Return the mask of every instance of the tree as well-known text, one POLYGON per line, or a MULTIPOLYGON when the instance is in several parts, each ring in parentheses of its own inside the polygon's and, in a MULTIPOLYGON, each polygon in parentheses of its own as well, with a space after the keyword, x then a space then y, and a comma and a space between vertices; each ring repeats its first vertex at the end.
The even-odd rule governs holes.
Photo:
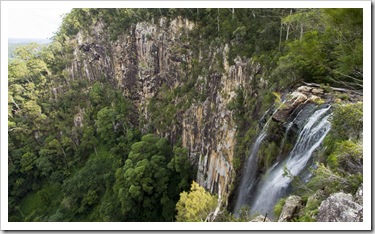
POLYGON ((137 221, 163 220, 167 218, 159 215, 163 209, 163 199, 166 199, 170 173, 167 169, 166 161, 167 159, 165 153, 170 153, 163 150, 166 146, 165 141, 157 138, 156 136, 150 134, 142 137, 141 141, 133 144, 128 158, 126 161, 123 169, 116 173, 118 184, 115 188, 118 192, 118 196, 122 205, 122 210, 127 219, 137 221))
POLYGON ((101 140, 107 143, 113 143, 115 134, 114 128, 115 126, 115 120, 116 114, 114 110, 110 107, 103 107, 97 114, 97 119, 95 122, 95 124, 97 128, 96 130, 101 140))
POLYGON ((176 176, 174 176, 170 179, 176 182, 175 186, 180 190, 184 190, 188 188, 190 181, 190 177, 189 173, 190 163, 188 159, 188 152, 187 148, 174 147, 173 151, 174 155, 170 162, 168 163, 168 167, 171 171, 175 172, 176 176))
MULTIPOLYGON (((103 153, 95 157, 90 158, 80 170, 76 173, 65 180, 62 186, 65 198, 70 201, 70 212, 74 215, 87 212, 89 208, 96 204, 99 200, 99 197, 101 197, 107 189, 108 181, 111 177, 112 160, 110 156, 103 153)), ((112 175, 113 178, 113 172, 112 175)))
POLYGON ((325 22, 327 22, 327 32, 330 32, 332 36, 332 40, 334 44, 334 49, 333 53, 337 59, 333 62, 333 76, 332 78, 335 82, 352 89, 362 89, 363 77, 363 10, 359 8, 341 8, 339 9, 332 8, 323 10, 325 22))
POLYGON ((282 19, 283 24, 288 25, 287 35, 289 35, 289 27, 291 36, 286 41, 285 53, 279 58, 277 67, 273 73, 276 79, 281 76, 289 77, 289 81, 286 85, 295 83, 302 80, 320 83, 326 83, 343 86, 349 89, 358 90, 362 89, 363 76, 362 71, 362 46, 363 42, 362 29, 362 9, 300 9, 287 16, 282 19))
POLYGON ((175 214, 175 204, 178 199, 178 194, 185 189, 189 181, 189 170, 190 166, 187 160, 187 150, 176 147, 173 152, 167 140, 151 134, 149 134, 142 137, 141 141, 135 143, 131 146, 131 150, 123 168, 116 171, 116 182, 114 186, 114 190, 120 200, 122 212, 124 216, 123 220, 132 221, 172 221, 175 214))
POLYGON ((217 197, 212 195, 197 183, 193 182, 189 193, 183 191, 180 195, 180 200, 177 202, 176 207, 177 213, 176 217, 176 221, 183 222, 200 222, 204 221, 209 214, 214 211, 217 205, 217 197))

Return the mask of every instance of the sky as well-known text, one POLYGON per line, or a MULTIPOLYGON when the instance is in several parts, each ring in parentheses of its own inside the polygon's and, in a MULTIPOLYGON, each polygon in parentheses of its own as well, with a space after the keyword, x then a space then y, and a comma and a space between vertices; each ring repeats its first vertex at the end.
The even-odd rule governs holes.
POLYGON ((46 39, 51 38, 58 29, 61 23, 63 14, 70 12, 71 8, 10 8, 8 12, 8 38, 31 38, 46 39))

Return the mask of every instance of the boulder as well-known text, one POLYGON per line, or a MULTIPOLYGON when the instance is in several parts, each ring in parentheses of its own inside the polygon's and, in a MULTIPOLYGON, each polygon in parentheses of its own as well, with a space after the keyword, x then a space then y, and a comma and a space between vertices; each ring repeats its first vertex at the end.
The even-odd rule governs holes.
POLYGON ((290 96, 290 97, 285 103, 281 104, 281 106, 277 112, 273 115, 273 120, 277 121, 278 122, 285 122, 288 118, 289 116, 296 108, 307 100, 307 96, 304 94, 300 92, 293 92, 290 96))
POLYGON ((279 217, 278 222, 287 222, 291 221, 296 213, 298 213, 299 210, 301 206, 302 202, 301 198, 298 196, 293 195, 293 196, 288 197, 287 200, 286 200, 281 213, 279 217))
POLYGON ((262 215, 260 215, 256 217, 249 222, 271 222, 270 219, 269 219, 262 215))
POLYGON ((315 95, 311 95, 308 99, 308 101, 316 103, 323 102, 324 102, 321 98, 315 95))
POLYGON ((300 92, 293 92, 291 95, 292 99, 287 102, 292 102, 292 104, 293 106, 297 104, 299 104, 305 101, 306 99, 307 101, 307 96, 304 94, 300 92))
POLYGON ((311 91, 312 94, 316 95, 323 94, 324 93, 323 89, 319 88, 313 88, 311 91))
POLYGON ((361 222, 363 219, 363 207, 359 204, 355 202, 353 197, 351 194, 347 194, 341 192, 333 194, 321 203, 317 217, 317 222, 361 222))
POLYGON ((300 92, 305 93, 310 92, 312 88, 307 86, 301 86, 297 88, 297 91, 300 92))

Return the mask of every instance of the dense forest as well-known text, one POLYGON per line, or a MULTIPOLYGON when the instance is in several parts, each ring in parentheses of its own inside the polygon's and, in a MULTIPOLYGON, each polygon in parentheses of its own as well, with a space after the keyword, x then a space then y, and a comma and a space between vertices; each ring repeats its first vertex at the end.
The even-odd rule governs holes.
MULTIPOLYGON (((268 110, 286 109, 290 92, 304 84, 310 84, 324 91, 325 96, 314 100, 314 106, 330 104, 333 108, 330 120, 332 127, 318 151, 311 179, 307 182, 285 170, 285 176, 293 179, 293 193, 302 197, 300 213, 287 221, 315 221, 320 203, 336 191, 355 194, 362 184, 363 151, 362 146, 363 115, 362 98, 363 76, 363 9, 271 9, 200 9, 113 9, 74 9, 65 16, 58 31, 47 46, 32 43, 15 49, 8 65, 8 186, 9 221, 99 221, 250 221, 255 217, 245 205, 238 213, 233 208, 251 144, 256 140, 268 110), (235 76, 237 83, 225 78, 235 76), (216 154, 219 161, 209 161, 216 154), (220 150, 220 145, 230 145, 220 150), (317 197, 317 191, 325 192, 317 197), (226 162, 220 167, 217 162, 226 162), (226 168, 222 173, 218 168, 226 168), (315 194, 315 200, 309 198, 315 194)), ((290 151, 297 137, 290 137, 290 143, 281 144, 285 126, 275 121, 269 127, 274 134, 266 139, 258 154, 259 173, 265 171, 278 160, 279 153, 290 151)), ((281 197, 274 210, 275 217, 279 217, 287 197, 281 197)))

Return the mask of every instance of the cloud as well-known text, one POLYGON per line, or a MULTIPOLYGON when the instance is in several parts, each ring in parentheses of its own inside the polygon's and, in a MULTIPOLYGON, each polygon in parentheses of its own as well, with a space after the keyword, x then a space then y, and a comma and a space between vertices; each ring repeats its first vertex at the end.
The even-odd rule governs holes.
POLYGON ((52 37, 59 27, 61 23, 62 19, 62 15, 70 12, 71 8, 11 8, 8 10, 9 17, 8 38, 48 38, 52 37))

